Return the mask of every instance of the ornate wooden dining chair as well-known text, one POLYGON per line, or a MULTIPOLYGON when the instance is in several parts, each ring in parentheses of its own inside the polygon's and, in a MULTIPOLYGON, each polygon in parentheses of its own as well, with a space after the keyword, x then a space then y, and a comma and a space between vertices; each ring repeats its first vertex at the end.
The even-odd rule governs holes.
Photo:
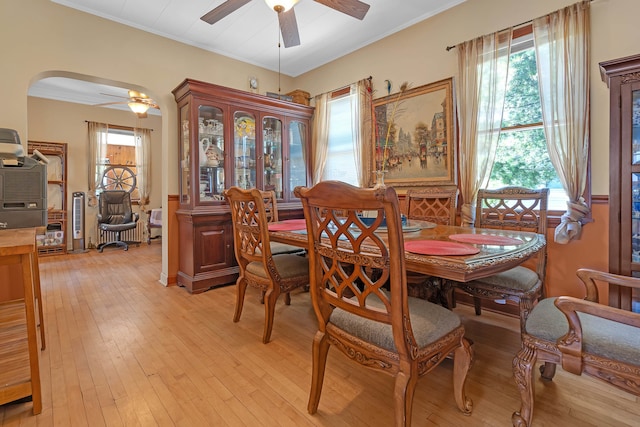
MULTIPOLYGON (((408 219, 422 220, 444 225, 456 225, 456 214, 458 194, 458 189, 455 185, 445 187, 427 187, 419 189, 409 189, 405 197, 406 205, 406 215, 408 219)), ((410 296, 422 298, 439 303, 448 308, 453 308, 455 304, 454 294, 447 282, 440 278, 407 271, 407 283, 410 296)))
MULTIPOLYGON (((493 190, 485 189, 479 190, 477 198, 475 224, 476 228, 528 231, 546 235, 547 221, 547 204, 549 188, 533 189, 511 186, 493 190)), ((546 269, 546 247, 537 253, 532 262, 527 263, 531 268, 522 265, 488 277, 468 282, 455 282, 455 286, 473 296, 476 315, 481 315, 481 299, 512 301, 518 303, 521 328, 524 332, 524 323, 533 305, 544 294, 544 281, 546 269)))
MULTIPOLYGON (((547 298, 539 301, 528 316, 522 336, 522 347, 513 360, 513 374, 521 396, 521 409, 512 415, 513 426, 527 427, 531 425, 533 415, 535 387, 533 380, 534 365, 539 362, 554 366, 559 363, 565 371, 578 375, 583 373, 595 377, 636 396, 640 396, 640 314, 598 304, 598 291, 595 281, 599 281, 640 290, 640 278, 617 275, 590 269, 578 269, 577 274, 586 288, 585 300, 566 296, 547 298)), ((544 379, 550 380, 555 370, 541 369, 544 379)))
POLYGON ((398 199, 394 189, 362 189, 338 181, 323 181, 311 188, 298 187, 293 191, 302 202, 308 229, 312 304, 318 320, 318 328, 313 343, 313 363, 312 382, 308 406, 309 413, 314 414, 318 409, 328 352, 331 344, 342 351, 348 358, 365 366, 395 376, 393 401, 396 427, 411 425, 412 402, 417 379, 435 368, 450 354, 454 356, 453 385, 454 397, 458 407, 465 414, 471 414, 472 403, 465 393, 464 385, 472 359, 472 353, 469 343, 464 337, 464 328, 456 314, 440 306, 407 295, 403 240, 398 199), (357 213, 364 210, 377 212, 376 219, 365 224, 357 213), (383 223, 386 218, 386 231, 376 233, 383 223))
POLYGON ((241 316, 247 285, 258 288, 263 292, 265 311, 265 323, 263 335, 263 342, 268 344, 272 332, 276 302, 280 294, 285 294, 285 302, 288 306, 291 302, 290 291, 309 283, 309 264, 307 258, 292 254, 272 255, 269 237, 267 216, 262 192, 257 189, 244 190, 237 187, 232 187, 223 192, 230 205, 234 235, 234 249, 239 268, 239 276, 236 282, 236 290, 237 296, 233 321, 238 322, 241 316))

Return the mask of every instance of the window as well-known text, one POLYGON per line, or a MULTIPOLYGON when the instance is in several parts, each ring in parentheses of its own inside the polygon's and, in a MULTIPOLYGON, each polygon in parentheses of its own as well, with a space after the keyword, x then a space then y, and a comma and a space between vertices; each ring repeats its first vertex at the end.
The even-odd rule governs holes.
POLYGON ((514 185, 535 188, 549 187, 550 191, 548 206, 549 211, 565 211, 569 199, 549 158, 544 134, 536 65, 536 60, 532 33, 528 34, 513 40, 509 63, 508 80, 502 122, 502 129, 496 152, 495 160, 487 188, 494 189, 509 185, 514 185))
POLYGON ((120 189, 131 192, 131 197, 132 201, 136 201, 140 198, 137 186, 138 182, 137 178, 136 157, 136 146, 133 128, 125 128, 109 127, 106 132, 106 154, 102 161, 97 164, 96 175, 101 185, 96 190, 96 195, 105 190, 115 190, 120 189))
POLYGON ((348 94, 332 99, 329 103, 329 137, 328 150, 325 168, 322 176, 322 180, 335 180, 342 181, 357 186, 358 182, 356 163, 356 154, 353 141, 354 141, 352 121, 352 103, 357 102, 357 96, 348 94))

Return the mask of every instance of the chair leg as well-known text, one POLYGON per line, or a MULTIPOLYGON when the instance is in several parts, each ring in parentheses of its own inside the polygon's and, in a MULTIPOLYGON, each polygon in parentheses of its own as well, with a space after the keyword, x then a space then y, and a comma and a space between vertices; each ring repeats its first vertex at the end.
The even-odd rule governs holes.
POLYGON ((395 427, 404 427, 411 426, 412 411, 413 399, 418 376, 417 369, 415 373, 401 371, 396 374, 394 385, 394 407, 395 427))
POLYGON ((287 292, 285 295, 285 303, 286 305, 290 305, 291 303, 291 297, 290 292, 287 292))
POLYGON ((453 381, 454 397, 459 410, 466 415, 470 415, 472 411, 473 405, 472 400, 466 396, 465 387, 465 382, 473 360, 473 351, 470 343, 466 338, 461 338, 461 344, 454 352, 454 364, 453 381))
POLYGON ((535 349, 524 345, 514 358, 512 362, 514 378, 521 395, 521 406, 520 410, 513 413, 512 418, 512 423, 514 427, 527 427, 531 425, 534 403, 533 367, 537 358, 537 353, 535 349))
POLYGON ((314 338, 312 348, 312 381, 308 405, 308 413, 314 415, 317 411, 322 390, 327 358, 330 345, 326 334, 320 331, 317 331, 314 338))
POLYGON ((477 315, 481 315, 481 300, 479 297, 475 297, 474 295, 473 299, 474 303, 475 313, 477 315))
POLYGON ((542 380, 548 381, 552 381, 556 371, 556 364, 554 363, 549 362, 545 362, 545 364, 540 366, 539 370, 540 370, 542 380))
POLYGON ((244 299, 246 294, 247 282, 245 278, 241 275, 237 280, 236 285, 236 304, 234 313, 233 322, 239 322, 243 308, 244 299))
POLYGON ((269 289, 266 291, 264 304, 265 310, 265 322, 263 336, 263 343, 267 344, 270 340, 271 335, 273 326, 275 310, 276 302, 279 296, 279 292, 273 289, 269 289))

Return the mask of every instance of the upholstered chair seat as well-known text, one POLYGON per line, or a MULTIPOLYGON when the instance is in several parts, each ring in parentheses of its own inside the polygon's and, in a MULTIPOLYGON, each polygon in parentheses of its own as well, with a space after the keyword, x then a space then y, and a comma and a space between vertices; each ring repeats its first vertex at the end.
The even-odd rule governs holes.
MULTIPOLYGON (((291 254, 279 254, 277 255, 273 255, 273 262, 279 274, 282 279, 288 279, 297 277, 308 274, 308 259, 302 256, 291 254)), ((267 279, 269 278, 269 275, 263 266, 262 262, 253 261, 246 265, 246 271, 251 274, 267 279)))
MULTIPOLYGON (((460 318, 449 310, 439 305, 434 304, 419 298, 409 297, 408 302, 411 322, 416 343, 420 349, 426 347, 453 331, 461 325, 460 318)), ((391 325, 371 320, 337 308, 331 313, 330 323, 354 336, 392 352, 396 351, 391 325)), ((382 304, 374 300, 369 305, 382 308, 382 304)))
MULTIPOLYGON (((583 336, 583 353, 616 360, 640 366, 640 329, 607 319, 584 313, 577 313, 582 326, 583 336)), ((555 343, 569 331, 569 325, 565 316, 554 304, 557 298, 545 298, 539 302, 530 314, 526 324, 526 334, 555 343)))

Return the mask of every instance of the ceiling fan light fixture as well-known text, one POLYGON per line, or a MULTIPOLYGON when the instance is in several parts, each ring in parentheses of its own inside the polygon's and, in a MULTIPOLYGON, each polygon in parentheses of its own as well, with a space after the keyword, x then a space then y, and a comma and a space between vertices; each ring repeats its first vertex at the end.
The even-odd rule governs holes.
POLYGON ((128 105, 131 110, 135 113, 137 114, 141 114, 145 113, 149 109, 149 105, 145 103, 139 102, 129 102, 128 105))
POLYGON ((292 8, 299 0, 265 0, 266 4, 273 10, 277 12, 277 13, 286 12, 292 8))

